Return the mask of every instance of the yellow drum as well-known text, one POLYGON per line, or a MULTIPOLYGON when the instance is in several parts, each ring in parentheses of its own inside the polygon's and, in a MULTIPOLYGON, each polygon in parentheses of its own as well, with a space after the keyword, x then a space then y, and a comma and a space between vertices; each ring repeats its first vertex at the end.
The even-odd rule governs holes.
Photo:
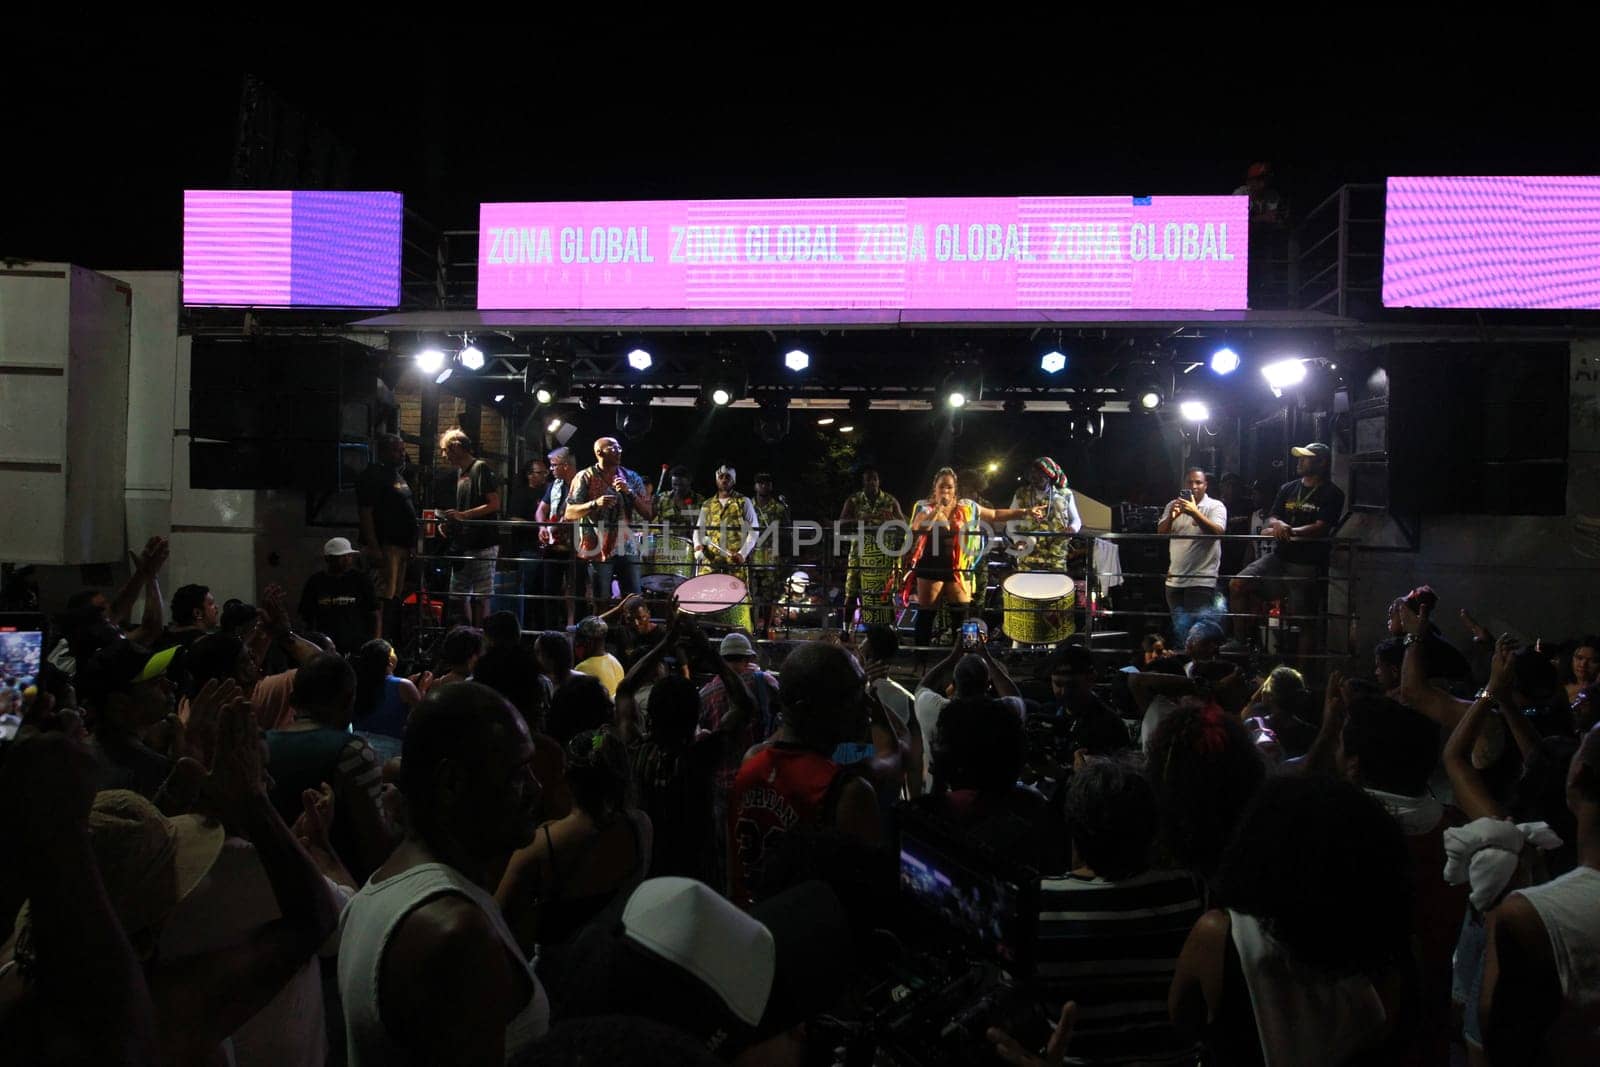
POLYGON ((676 593, 679 610, 694 617, 704 624, 748 633, 753 632, 753 625, 750 600, 745 582, 733 575, 713 573, 693 578, 678 586, 676 593))
POLYGON ((1038 572, 1020 572, 1007 577, 1002 586, 1003 630, 1013 641, 1028 644, 1056 644, 1075 633, 1074 615, 1075 593, 1073 581, 1067 575, 1038 572))
POLYGON ((643 575, 675 575, 684 580, 692 578, 695 572, 695 565, 692 541, 687 538, 664 535, 656 535, 646 539, 642 569, 643 575))

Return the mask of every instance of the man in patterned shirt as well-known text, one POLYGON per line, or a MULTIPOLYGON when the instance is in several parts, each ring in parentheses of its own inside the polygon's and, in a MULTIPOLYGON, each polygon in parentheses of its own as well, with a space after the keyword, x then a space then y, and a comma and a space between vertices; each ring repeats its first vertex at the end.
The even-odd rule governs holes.
POLYGON ((881 491, 879 471, 869 464, 861 469, 862 489, 847 499, 840 516, 840 524, 860 524, 860 528, 844 531, 859 534, 850 556, 846 584, 845 618, 849 620, 856 598, 860 598, 863 624, 893 623, 893 610, 885 592, 893 575, 893 555, 899 551, 902 541, 898 531, 885 531, 880 547, 879 530, 884 523, 905 520, 897 498, 881 491))
POLYGON ((640 592, 639 537, 654 514, 652 498, 641 476, 620 464, 622 449, 617 439, 605 436, 594 441, 596 464, 578 473, 572 484, 564 517, 580 522, 580 556, 588 560, 592 594, 597 605, 608 604, 614 572, 623 595, 640 592))
POLYGON ((692 488, 688 469, 680 464, 670 469, 670 488, 654 497, 654 536, 649 539, 652 545, 647 574, 675 574, 685 578, 693 574, 694 555, 690 538, 697 523, 702 499, 692 488))
POLYGON ((698 574, 719 573, 740 574, 746 560, 756 541, 758 521, 752 501, 735 491, 737 472, 725 464, 716 471, 717 494, 703 502, 694 536, 695 551, 700 560, 698 574))
POLYGON ((1041 504, 1048 506, 1044 519, 1035 526, 1041 532, 1052 536, 1037 537, 1034 549, 1017 561, 1018 570, 1065 573, 1068 548, 1068 534, 1077 533, 1082 527, 1082 521, 1076 508, 1074 495, 1067 486, 1067 478, 1057 463, 1049 457, 1038 457, 1030 466, 1028 474, 1029 484, 1018 490, 1012 500, 1012 508, 1031 509, 1041 504))
POLYGON ((789 521, 789 509, 783 499, 774 493, 774 479, 772 474, 764 472, 755 475, 755 496, 752 502, 759 527, 757 543, 750 556, 750 594, 757 611, 756 623, 763 630, 770 628, 774 602, 781 594, 779 562, 781 553, 779 526, 789 521))

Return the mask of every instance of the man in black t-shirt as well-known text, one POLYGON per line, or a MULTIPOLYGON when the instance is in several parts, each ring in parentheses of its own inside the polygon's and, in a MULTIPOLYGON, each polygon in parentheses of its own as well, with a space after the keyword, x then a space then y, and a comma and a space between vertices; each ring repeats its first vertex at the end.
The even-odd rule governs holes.
POLYGON ((347 655, 355 654, 365 642, 379 635, 381 624, 381 611, 372 580, 354 566, 359 553, 346 538, 336 537, 326 542, 323 553, 328 569, 312 575, 305 584, 299 603, 299 614, 308 629, 330 635, 340 653, 347 655))
POLYGON ((406 565, 417 540, 417 522, 412 490, 403 473, 407 458, 404 443, 398 436, 385 433, 377 437, 377 459, 362 472, 356 486, 363 549, 372 556, 375 564, 377 595, 385 601, 400 597, 406 565))
POLYGON ((465 614, 470 625, 482 627, 491 612, 491 595, 498 551, 498 532, 494 526, 465 524, 497 519, 501 511, 501 492, 496 472, 489 464, 475 457, 473 441, 459 428, 446 431, 440 438, 440 451, 445 461, 457 469, 456 506, 444 512, 444 518, 449 521, 452 555, 477 557, 452 567, 450 594, 466 599, 465 614))
MULTIPOLYGON (((1326 443, 1316 442, 1291 449, 1298 462, 1298 478, 1282 485, 1267 513, 1268 520, 1262 532, 1276 539, 1275 549, 1247 566, 1230 584, 1236 641, 1247 644, 1265 600, 1283 599, 1288 616, 1309 616, 1319 603, 1315 581, 1325 573, 1332 553, 1329 540, 1343 518, 1344 493, 1327 479, 1331 451, 1326 443)), ((1310 619, 1291 620, 1289 624, 1310 630, 1310 619)))

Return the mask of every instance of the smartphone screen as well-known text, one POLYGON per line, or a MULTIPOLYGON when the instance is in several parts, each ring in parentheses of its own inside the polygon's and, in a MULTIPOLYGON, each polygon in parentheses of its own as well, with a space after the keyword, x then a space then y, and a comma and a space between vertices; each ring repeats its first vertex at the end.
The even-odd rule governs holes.
POLYGON ((970 648, 977 646, 980 632, 978 619, 969 619, 963 623, 962 628, 963 644, 970 648))
POLYGON ((44 618, 35 614, 0 614, 0 714, 14 713, 20 708, 23 691, 36 682, 43 659, 44 633, 44 618))

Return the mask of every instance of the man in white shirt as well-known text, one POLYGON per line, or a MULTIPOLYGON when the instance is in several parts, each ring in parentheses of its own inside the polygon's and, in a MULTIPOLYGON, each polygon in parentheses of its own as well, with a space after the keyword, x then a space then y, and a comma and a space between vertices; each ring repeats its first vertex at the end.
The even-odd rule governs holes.
MULTIPOLYGON (((1165 587, 1166 597, 1172 617, 1175 636, 1182 638, 1192 624, 1217 611, 1217 581, 1221 559, 1221 541, 1175 536, 1169 543, 1169 566, 1165 587)), ((1227 525, 1227 509, 1221 501, 1208 496, 1208 477, 1203 469, 1192 468, 1186 472, 1186 492, 1168 504, 1165 516, 1156 531, 1161 535, 1225 534, 1227 525)))

